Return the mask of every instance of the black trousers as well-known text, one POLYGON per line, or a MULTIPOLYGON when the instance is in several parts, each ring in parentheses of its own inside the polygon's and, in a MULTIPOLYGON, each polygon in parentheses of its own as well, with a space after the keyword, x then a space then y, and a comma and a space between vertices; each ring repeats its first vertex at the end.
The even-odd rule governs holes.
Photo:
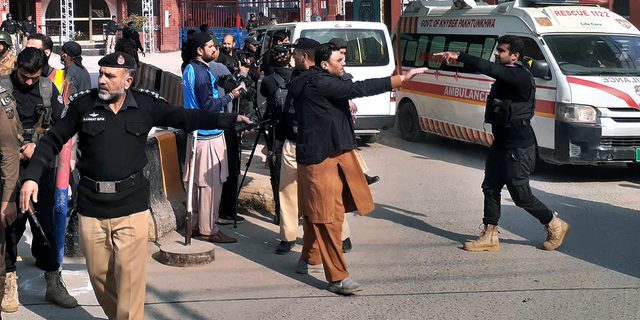
POLYGON ((547 224, 553 219, 553 213, 537 198, 532 194, 529 182, 529 175, 534 170, 536 158, 535 149, 535 145, 524 148, 508 148, 495 145, 492 145, 486 160, 485 171, 485 177, 482 184, 482 188, 484 195, 484 213, 483 224, 497 225, 501 214, 500 205, 502 187, 506 186, 515 204, 524 209, 536 218, 543 224, 547 224))
MULTIPOLYGON (((17 246, 25 230, 27 220, 29 220, 33 236, 31 251, 36 260, 35 265, 46 272, 57 271, 60 265, 57 260, 57 248, 54 225, 53 212, 55 204, 55 169, 49 168, 44 171, 42 176, 39 181, 38 202, 34 204, 37 217, 52 248, 46 247, 41 233, 30 220, 27 214, 21 214, 21 209, 18 207, 18 219, 5 229, 6 249, 5 261, 6 265, 6 272, 15 272, 18 253, 17 246)), ((22 180, 22 175, 25 170, 25 166, 21 164, 20 177, 22 180)))
POLYGON ((232 217, 235 217, 237 212, 237 199, 238 179, 238 175, 240 171, 240 160, 238 152, 238 142, 237 135, 232 131, 228 130, 224 130, 225 143, 227 148, 228 168, 229 175, 224 183, 221 195, 220 214, 232 217))

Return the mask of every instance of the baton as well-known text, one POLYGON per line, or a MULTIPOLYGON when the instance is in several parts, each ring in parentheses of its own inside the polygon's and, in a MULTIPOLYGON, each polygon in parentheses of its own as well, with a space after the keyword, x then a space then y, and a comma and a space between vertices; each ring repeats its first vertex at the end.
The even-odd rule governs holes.
POLYGON ((31 217, 37 229, 38 229, 42 236, 44 240, 44 245, 49 248, 51 248, 51 245, 38 219, 35 214, 36 212, 33 206, 33 204, 30 200, 29 205, 27 212, 31 217))

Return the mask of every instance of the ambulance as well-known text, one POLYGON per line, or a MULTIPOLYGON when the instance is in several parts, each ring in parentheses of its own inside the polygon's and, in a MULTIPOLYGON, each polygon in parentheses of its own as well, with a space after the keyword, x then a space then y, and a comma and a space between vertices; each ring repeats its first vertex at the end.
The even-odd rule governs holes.
POLYGON ((589 165, 607 163, 627 163, 631 168, 640 165, 640 32, 629 21, 601 6, 607 4, 608 0, 518 0, 495 5, 458 0, 452 2, 438 1, 411 1, 399 20, 392 39, 396 60, 396 73, 400 74, 416 67, 429 67, 428 73, 415 78, 396 92, 398 127, 404 139, 419 142, 427 132, 472 143, 490 146, 493 140, 490 125, 483 122, 486 99, 494 80, 461 63, 447 64, 434 57, 434 53, 446 51, 463 52, 492 61, 498 38, 506 34, 519 36, 525 43, 524 61, 530 64, 536 83, 536 111, 531 123, 535 132, 539 158, 549 163, 589 165))

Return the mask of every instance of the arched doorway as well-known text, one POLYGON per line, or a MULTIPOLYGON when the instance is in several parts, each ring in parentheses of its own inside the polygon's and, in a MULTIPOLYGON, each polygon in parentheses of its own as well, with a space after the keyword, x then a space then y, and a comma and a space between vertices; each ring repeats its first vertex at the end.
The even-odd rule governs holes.
MULTIPOLYGON (((111 19, 111 12, 115 12, 115 0, 110 1, 100 0, 91 0, 87 1, 74 1, 74 23, 77 36, 75 41, 102 41, 102 29, 104 24, 111 19)), ((45 9, 45 22, 48 36, 59 36, 60 30, 60 0, 50 0, 45 9)), ((45 0, 41 3, 45 8, 45 0)))

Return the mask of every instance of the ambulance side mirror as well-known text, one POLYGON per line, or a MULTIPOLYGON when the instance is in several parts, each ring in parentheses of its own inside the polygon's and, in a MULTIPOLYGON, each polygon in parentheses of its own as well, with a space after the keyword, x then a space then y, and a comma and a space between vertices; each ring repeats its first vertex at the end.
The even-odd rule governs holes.
POLYGON ((532 63, 530 68, 531 72, 534 77, 539 78, 546 80, 550 80, 552 79, 551 74, 551 72, 547 62, 534 60, 532 63))

